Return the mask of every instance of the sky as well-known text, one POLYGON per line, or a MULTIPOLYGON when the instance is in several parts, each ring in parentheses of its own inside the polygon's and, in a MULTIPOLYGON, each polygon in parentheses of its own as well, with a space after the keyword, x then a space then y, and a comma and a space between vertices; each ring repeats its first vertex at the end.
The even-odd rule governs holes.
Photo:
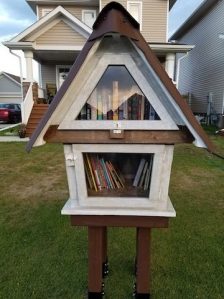
MULTIPOLYGON (((9 49, 2 45, 2 42, 10 40, 12 38, 36 21, 36 16, 28 5, 25 0, 0 0, 0 72, 5 71, 16 75, 20 75, 19 60, 11 54, 9 53, 9 49)), ((176 31, 177 29, 192 13, 204 0, 177 0, 170 13, 169 20, 169 33, 170 35, 176 31)), ((23 53, 19 51, 14 52, 22 57, 23 57, 23 53)), ((23 61, 23 73, 25 76, 25 69, 24 58, 23 61)), ((35 77, 36 80, 39 79, 35 77)), ((34 66, 37 68, 37 65, 34 66)))

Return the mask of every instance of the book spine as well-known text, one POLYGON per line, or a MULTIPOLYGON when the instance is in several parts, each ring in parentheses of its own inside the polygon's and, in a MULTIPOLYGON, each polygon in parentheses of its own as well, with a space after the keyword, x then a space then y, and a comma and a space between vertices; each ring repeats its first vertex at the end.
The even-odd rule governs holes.
POLYGON ((87 103, 86 113, 87 115, 87 120, 91 120, 91 108, 90 104, 87 103))
POLYGON ((138 100, 138 108, 137 119, 140 120, 141 120, 141 111, 142 107, 141 109, 142 103, 142 96, 140 95, 137 96, 138 100))
POLYGON ((98 191, 97 185, 95 179, 94 173, 91 163, 90 158, 88 154, 86 154, 86 157, 90 172, 92 178, 93 184, 95 191, 98 191))
POLYGON ((144 190, 148 190, 149 184, 149 182, 150 170, 148 166, 146 173, 146 175, 144 185, 144 190))
POLYGON ((91 176, 88 165, 85 155, 83 158, 84 162, 84 166, 85 172, 86 175, 89 188, 93 190, 94 188, 91 178, 91 176))
POLYGON ((118 112, 119 100, 118 85, 118 81, 113 81, 113 93, 112 97, 113 113, 113 120, 118 120, 118 112))
POLYGON ((139 106, 138 102, 138 98, 136 94, 134 97, 133 95, 132 102, 132 110, 131 119, 133 120, 137 120, 138 118, 138 104, 139 106))
POLYGON ((103 120, 103 106, 102 99, 101 95, 98 95, 97 104, 97 119, 99 120, 103 120))
POLYGON ((145 120, 149 120, 149 108, 150 104, 148 100, 146 98, 145 103, 144 107, 145 105, 144 109, 145 107, 144 112, 144 118, 145 120))
POLYGON ((106 160, 105 165, 107 170, 108 176, 109 176, 112 187, 112 189, 115 189, 116 187, 115 182, 114 184, 113 178, 110 172, 110 169, 109 164, 106 160))
POLYGON ((141 115, 140 119, 143 120, 144 120, 145 106, 145 97, 143 96, 141 96, 141 115))
POLYGON ((125 100, 124 98, 123 107, 123 118, 124 120, 128 120, 128 100, 125 100))
POLYGON ((143 170, 146 160, 142 158, 140 161, 137 172, 136 171, 136 175, 134 179, 133 186, 136 187, 137 187, 141 176, 141 174, 143 170))
POLYGON ((127 107, 128 116, 128 120, 132 120, 132 98, 130 98, 126 101, 128 102, 127 107))
POLYGON ((142 174, 139 184, 139 187, 143 187, 145 178, 146 172, 148 165, 148 160, 145 164, 142 174))
POLYGON ((111 180, 108 173, 105 163, 104 159, 102 157, 101 162, 102 166, 106 180, 107 180, 107 184, 109 189, 113 189, 113 184, 112 186, 111 180))
POLYGON ((109 162, 111 166, 111 168, 113 171, 117 179, 117 180, 121 186, 122 187, 124 188, 124 184, 121 178, 118 174, 118 173, 111 162, 109 162))

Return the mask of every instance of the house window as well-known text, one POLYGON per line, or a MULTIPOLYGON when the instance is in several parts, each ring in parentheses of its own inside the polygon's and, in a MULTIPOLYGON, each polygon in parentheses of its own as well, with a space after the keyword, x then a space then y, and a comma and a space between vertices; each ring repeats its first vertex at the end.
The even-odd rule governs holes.
POLYGON ((43 8, 42 11, 42 17, 43 17, 52 11, 52 9, 47 8, 43 8))
POLYGON ((83 23, 84 23, 91 28, 92 28, 93 25, 96 19, 96 10, 82 10, 82 19, 83 23))
POLYGON ((142 2, 140 1, 128 1, 127 4, 127 9, 128 11, 135 19, 140 25, 140 30, 142 30, 142 2))

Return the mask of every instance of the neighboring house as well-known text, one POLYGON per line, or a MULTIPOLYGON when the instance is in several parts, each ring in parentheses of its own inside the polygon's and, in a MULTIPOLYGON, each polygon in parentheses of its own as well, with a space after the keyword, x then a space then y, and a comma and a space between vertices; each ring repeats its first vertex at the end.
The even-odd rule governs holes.
POLYGON ((224 27, 223 23, 224 17, 224 1, 212 0, 205 0, 199 7, 173 35, 172 34, 171 40, 176 40, 181 43, 192 44, 196 47, 181 61, 180 68, 179 84, 178 88, 182 95, 190 93, 191 105, 192 109, 195 114, 204 114, 211 115, 211 120, 216 121, 224 111, 224 27))
MULTIPOLYGON (((62 1, 56 0, 26 0, 37 15, 37 21, 10 41, 3 43, 12 50, 17 49, 23 50, 26 61, 27 81, 23 83, 24 87, 24 95, 28 94, 24 100, 25 112, 27 121, 32 108, 33 103, 50 102, 56 91, 58 90, 65 79, 71 67, 92 31, 91 28, 98 14, 110 0, 87 0, 89 1, 67 0, 62 1), (40 86, 35 85, 31 87, 30 82, 33 82, 33 72, 32 59, 35 59, 39 64, 40 86), (33 99, 31 102, 32 90, 33 87, 33 99), (46 99, 41 100, 37 98, 46 99)), ((176 53, 185 53, 191 49, 190 46, 168 43, 168 12, 177 0, 141 0, 137 1, 121 0, 119 2, 127 9, 140 24, 140 28, 143 35, 167 71, 172 80, 174 79, 175 69, 175 57, 176 53)))
POLYGON ((22 100, 20 77, 13 75, 3 71, 4 72, 0 72, 0 103, 16 103, 21 104, 22 100))

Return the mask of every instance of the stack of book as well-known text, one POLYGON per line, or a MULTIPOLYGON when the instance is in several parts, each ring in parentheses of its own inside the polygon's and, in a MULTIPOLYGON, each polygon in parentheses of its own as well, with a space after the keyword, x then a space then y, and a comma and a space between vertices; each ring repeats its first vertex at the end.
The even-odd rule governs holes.
POLYGON ((145 159, 143 157, 140 161, 133 183, 133 186, 142 188, 145 190, 149 190, 150 186, 151 176, 153 160, 153 156, 151 155, 150 159, 145 159))
POLYGON ((85 153, 84 156, 84 162, 85 172, 87 180, 88 186, 91 190, 100 191, 104 189, 108 189, 108 190, 124 188, 124 180, 119 171, 115 167, 112 162, 108 160, 108 161, 101 157, 97 154, 89 154, 85 153))

